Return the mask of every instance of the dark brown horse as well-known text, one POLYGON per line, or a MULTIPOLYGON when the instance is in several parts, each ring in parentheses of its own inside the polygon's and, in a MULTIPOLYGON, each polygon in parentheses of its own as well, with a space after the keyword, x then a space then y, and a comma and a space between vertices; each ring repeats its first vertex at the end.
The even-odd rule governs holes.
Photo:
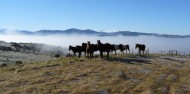
POLYGON ((121 52, 121 56, 124 52, 125 49, 126 51, 126 55, 128 50, 130 53, 129 45, 127 45, 119 44, 119 49, 121 52))
POLYGON ((116 57, 116 52, 115 45, 110 45, 110 51, 115 53, 115 59, 116 57))
POLYGON ((72 56, 78 57, 76 55, 77 51, 76 47, 74 47, 70 45, 69 47, 69 51, 71 51, 71 49, 74 55, 72 56))
POLYGON ((86 55, 86 49, 87 43, 82 43, 82 52, 84 52, 85 57, 86 55))
POLYGON ((117 52, 117 50, 121 50, 119 48, 119 45, 113 44, 112 44, 117 52))
POLYGON ((80 58, 82 51, 82 46, 77 45, 76 48, 79 55, 78 54, 78 58, 80 58))
POLYGON ((88 57, 88 59, 92 59, 93 57, 94 50, 93 49, 93 45, 89 43, 91 42, 89 41, 88 40, 86 48, 86 52, 88 57))
POLYGON ((79 53, 78 57, 80 57, 81 56, 82 48, 83 47, 79 46, 74 47, 70 45, 69 48, 69 52, 71 49, 74 55, 73 56, 77 57, 76 54, 77 53, 79 53))
POLYGON ((128 44, 124 46, 125 51, 126 49, 126 54, 128 49, 129 53, 130 53, 130 48, 128 44))
POLYGON ((98 50, 97 44, 91 44, 93 48, 93 52, 99 51, 98 50))
POLYGON ((143 54, 144 54, 146 46, 143 44, 136 44, 136 45, 135 49, 139 48, 138 49, 140 55, 142 50, 143 54))
POLYGON ((109 58, 110 46, 110 45, 111 44, 107 43, 104 44, 100 42, 102 41, 98 40, 97 41, 97 45, 98 49, 100 52, 100 57, 103 58, 103 52, 107 52, 107 60, 109 58))
POLYGON ((124 50, 123 47, 124 49, 123 45, 124 44, 119 44, 119 49, 121 53, 122 56, 124 50))

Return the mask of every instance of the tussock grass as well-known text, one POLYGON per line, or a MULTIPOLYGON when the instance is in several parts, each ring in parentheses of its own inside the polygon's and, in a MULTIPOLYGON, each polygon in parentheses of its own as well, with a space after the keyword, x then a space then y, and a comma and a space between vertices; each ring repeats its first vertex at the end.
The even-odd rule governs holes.
POLYGON ((111 93, 116 94, 114 93, 143 94, 185 94, 190 93, 190 67, 190 61, 183 61, 183 63, 180 61, 169 59, 164 59, 157 55, 153 55, 135 56, 128 55, 126 56, 118 56, 116 60, 113 55, 109 60, 97 58, 92 60, 89 60, 85 58, 71 58, 71 62, 69 57, 62 57, 57 59, 41 62, 24 62, 20 65, 11 64, 4 67, 0 67, 0 93, 5 94, 26 93, 41 94, 45 94, 49 93, 54 94, 65 94, 69 93, 76 94, 93 94, 97 93, 104 94, 111 93))

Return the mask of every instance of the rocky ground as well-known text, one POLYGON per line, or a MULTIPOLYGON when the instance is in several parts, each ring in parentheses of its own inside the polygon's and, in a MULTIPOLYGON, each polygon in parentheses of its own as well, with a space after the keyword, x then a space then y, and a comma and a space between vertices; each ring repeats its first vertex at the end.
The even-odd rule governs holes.
POLYGON ((23 94, 27 93, 42 94, 69 94, 67 93, 79 94, 83 93, 88 94, 94 93, 99 94, 121 94, 119 93, 128 94, 190 94, 190 56, 181 56, 159 55, 150 55, 148 56, 120 56, 115 59, 113 58, 106 60, 97 58, 92 60, 88 60, 85 58, 76 59, 78 58, 60 57, 61 58, 46 61, 17 64, 5 65, 0 67, 0 94, 23 94))

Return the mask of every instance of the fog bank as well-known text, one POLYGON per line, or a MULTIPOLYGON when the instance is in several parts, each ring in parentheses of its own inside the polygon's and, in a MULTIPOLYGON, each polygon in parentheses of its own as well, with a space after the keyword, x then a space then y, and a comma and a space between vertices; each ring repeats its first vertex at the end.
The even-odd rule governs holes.
POLYGON ((17 42, 38 43, 42 43, 50 45, 65 47, 69 47, 67 46, 71 45, 75 46, 76 45, 81 45, 83 42, 92 41, 90 42, 96 44, 97 40, 101 40, 102 43, 119 44, 129 44, 131 51, 133 48, 134 52, 138 51, 135 49, 135 44, 137 43, 141 43, 146 45, 146 49, 149 49, 151 53, 153 52, 157 53, 161 51, 176 50, 180 51, 181 54, 190 54, 190 43, 189 45, 190 38, 164 38, 145 36, 132 37, 124 36, 106 36, 102 37, 96 36, 91 36, 73 35, 68 36, 64 35, 56 35, 46 36, 28 35, 0 35, 0 40, 2 40, 8 42, 17 42))

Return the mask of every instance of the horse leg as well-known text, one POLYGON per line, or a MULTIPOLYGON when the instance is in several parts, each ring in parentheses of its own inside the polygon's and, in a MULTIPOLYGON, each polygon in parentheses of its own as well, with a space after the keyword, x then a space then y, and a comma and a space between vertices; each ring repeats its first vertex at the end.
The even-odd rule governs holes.
POLYGON ((77 57, 75 52, 74 51, 74 56, 77 57))
POLYGON ((92 60, 94 57, 94 52, 92 52, 92 60))
POLYGON ((86 58, 86 50, 84 53, 84 54, 86 58))
POLYGON ((102 59, 103 57, 103 52, 100 52, 100 55, 102 59))
POLYGON ((115 60, 116 58, 116 50, 114 51, 115 53, 115 60))
POLYGON ((128 49, 128 50, 130 54, 130 49, 128 49))
POLYGON ((92 53, 90 51, 90 61, 92 57, 92 53))
POLYGON ((88 56, 91 61, 91 51, 88 56))
POLYGON ((93 53, 92 51, 91 56, 92 60, 94 58, 93 53))
POLYGON ((88 59, 90 59, 90 53, 87 53, 88 59))
POLYGON ((101 58, 103 58, 103 51, 101 54, 101 58))
POLYGON ((79 54, 78 58, 80 58, 81 54, 81 52, 79 52, 79 54))
POLYGON ((109 57, 109 51, 107 51, 107 60, 109 57))

